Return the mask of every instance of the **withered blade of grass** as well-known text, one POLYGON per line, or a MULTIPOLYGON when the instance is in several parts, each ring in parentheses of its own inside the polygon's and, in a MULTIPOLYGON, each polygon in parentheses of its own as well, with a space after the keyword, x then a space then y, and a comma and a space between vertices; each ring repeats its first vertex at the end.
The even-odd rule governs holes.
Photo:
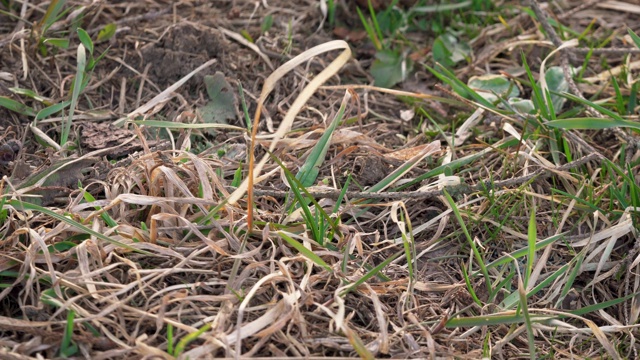
POLYGON ((351 51, 348 44, 344 41, 336 40, 319 45, 304 52, 290 60, 274 71, 265 81, 257 106, 251 131, 251 144, 249 148, 248 177, 234 193, 227 200, 230 205, 238 201, 247 191, 248 195, 248 227, 250 232, 253 225, 253 191, 255 176, 259 176, 270 155, 266 155, 255 165, 254 153, 256 145, 256 138, 262 111, 267 97, 275 87, 275 83, 301 63, 317 55, 332 50, 343 49, 342 53, 314 78, 309 83, 300 93, 289 109, 273 137, 269 150, 272 153, 278 142, 291 127, 296 116, 308 100, 321 85, 338 72, 341 67, 351 58, 351 51))

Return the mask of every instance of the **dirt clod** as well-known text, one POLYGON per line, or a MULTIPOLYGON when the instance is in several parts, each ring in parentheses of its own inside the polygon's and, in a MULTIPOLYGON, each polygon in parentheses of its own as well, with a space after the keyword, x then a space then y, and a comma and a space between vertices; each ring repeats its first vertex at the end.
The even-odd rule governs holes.
MULTIPOLYGON (((143 62, 141 69, 149 65, 148 79, 163 89, 177 81, 199 66, 216 57, 222 49, 220 43, 220 38, 218 34, 210 30, 200 29, 188 24, 180 24, 170 28, 166 34, 156 43, 151 43, 142 48, 143 62)), ((208 70, 206 69, 195 76, 196 82, 192 81, 191 83, 201 84, 204 75, 215 73, 215 69, 208 70)))

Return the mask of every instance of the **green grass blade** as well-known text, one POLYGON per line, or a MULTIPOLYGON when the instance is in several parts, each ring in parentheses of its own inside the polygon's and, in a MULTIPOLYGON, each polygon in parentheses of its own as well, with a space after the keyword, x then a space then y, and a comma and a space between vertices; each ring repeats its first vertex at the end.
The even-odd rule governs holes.
POLYGON ((406 228, 406 232, 404 228, 400 231, 403 242, 403 247, 405 251, 405 255, 407 262, 410 283, 409 290, 411 292, 415 279, 414 262, 414 258, 413 254, 416 254, 415 241, 412 230, 409 215, 404 207, 402 207, 403 211, 400 212, 401 217, 400 221, 404 222, 406 228))
POLYGON ((336 204, 334 205, 333 214, 337 213, 343 200, 346 193, 348 191, 348 187, 352 179, 351 174, 349 174, 343 186, 339 195, 336 200, 336 204))
POLYGON ((207 323, 200 328, 196 331, 185 336, 180 340, 176 346, 175 351, 175 356, 177 357, 183 352, 187 345, 195 340, 206 331, 211 328, 211 324, 207 323))
POLYGON ((369 38, 372 42, 377 51, 383 50, 382 49, 382 45, 380 39, 376 34, 375 31, 369 21, 365 18, 363 13, 362 12, 359 7, 356 7, 356 10, 366 32, 369 38))
POLYGON ((526 55, 522 51, 521 56, 522 60, 525 71, 529 79, 532 90, 532 100, 536 109, 539 111, 543 118, 549 119, 549 113, 545 103, 541 88, 535 80, 530 68, 526 59, 526 55))
POLYGON ((615 77, 612 77, 612 84, 616 95, 615 97, 616 109, 619 113, 617 114, 626 115, 626 107, 624 103, 625 102, 621 91, 617 80, 615 77))
POLYGON ((117 25, 114 23, 111 23, 107 24, 99 31, 96 39, 96 43, 98 43, 109 40, 110 39, 115 35, 117 29, 117 25))
POLYGON ((309 231, 311 231, 313 240, 324 246, 324 235, 321 231, 321 227, 320 225, 313 215, 309 206, 309 198, 302 195, 301 189, 306 189, 293 175, 284 165, 281 161, 274 156, 272 157, 282 169, 289 186, 295 197, 296 201, 291 204, 289 211, 293 211, 296 207, 297 203, 303 212, 303 217, 309 231))
POLYGON ((77 69, 73 87, 71 102, 69 111, 69 115, 67 119, 62 125, 62 129, 60 141, 60 145, 63 146, 66 144, 69 135, 74 112, 76 105, 77 107, 78 98, 82 89, 82 87, 85 71, 86 63, 87 63, 85 47, 81 44, 79 44, 77 52, 77 69))
POLYGON ((24 211, 28 210, 40 212, 57 220, 65 223, 75 228, 80 231, 93 236, 99 239, 126 249, 147 255, 152 255, 152 254, 144 250, 137 249, 129 245, 120 242, 109 237, 73 220, 66 216, 57 213, 47 208, 17 200, 11 200, 7 203, 18 210, 24 211))
POLYGON ((43 41, 43 44, 47 45, 51 45, 58 48, 63 49, 68 49, 70 45, 70 43, 69 39, 63 38, 48 38, 43 41))
POLYGON ((489 109, 497 109, 494 105, 476 92, 463 82, 452 72, 441 64, 436 64, 437 70, 426 65, 423 66, 442 81, 450 85, 457 94, 465 98, 469 98, 485 107, 489 109))
MULTIPOLYGON (((511 262, 513 258, 517 259, 521 257, 525 256, 530 253, 529 246, 512 252, 507 255, 502 256, 496 260, 486 265, 487 268, 493 268, 511 262)), ((561 233, 535 243, 535 248, 534 252, 538 251, 551 244, 561 239, 566 233, 561 233)))
POLYGON ((363 283, 374 276, 378 273, 393 261, 401 255, 404 254, 404 250, 400 250, 402 251, 397 252, 393 255, 369 271, 359 279, 341 293, 340 296, 345 296, 350 292, 354 290, 363 283))
POLYGON ((627 106, 627 113, 630 114, 634 113, 636 106, 637 108, 638 102, 638 89, 640 86, 640 82, 635 81, 632 86, 631 89, 627 106))
MULTIPOLYGON (((320 244, 323 245, 324 243, 323 234, 320 233, 319 224, 315 220, 310 208, 309 207, 309 202, 307 198, 303 197, 300 188, 290 172, 285 172, 286 179, 289 184, 292 191, 299 205, 303 212, 303 216, 309 230, 312 234, 312 238, 320 244)), ((293 203, 291 209, 295 209, 295 203, 293 203)))
MULTIPOLYGON (((524 316, 514 311, 511 311, 500 314, 493 314, 482 316, 478 316, 458 318, 453 318, 446 322, 446 327, 449 328, 484 326, 506 325, 515 324, 519 324, 524 322, 524 316)), ((554 316, 530 315, 530 322, 541 322, 551 320, 558 317, 554 316)))
POLYGON ((570 273, 564 285, 560 295, 555 305, 559 307, 562 302, 571 289, 577 277, 580 273, 581 266, 583 261, 586 254, 585 248, 581 251, 580 251, 576 257, 572 261, 574 267, 570 273))
POLYGON ((439 142, 435 143, 432 143, 427 146, 418 154, 413 157, 407 161, 401 166, 396 169, 390 174, 383 179, 365 191, 373 193, 377 192, 382 191, 394 183, 417 165, 421 161, 428 156, 434 153, 435 151, 440 149, 439 142))
MULTIPOLYGON (((118 223, 106 212, 102 212, 100 216, 105 222, 109 227, 113 228, 118 226, 118 223)), ((89 192, 81 188, 83 192, 83 198, 89 203, 94 202, 97 200, 89 192)), ((102 209, 100 206, 95 206, 94 209, 98 211, 102 209)))
POLYGON ((398 191, 421 182, 424 180, 437 176, 444 173, 446 169, 450 169, 451 171, 455 171, 460 168, 486 156, 489 152, 510 147, 515 146, 519 143, 519 140, 511 137, 505 140, 503 140, 474 154, 469 155, 459 159, 454 160, 447 164, 439 166, 417 177, 411 181, 396 188, 394 188, 394 191, 398 191))
POLYGON ((34 91, 30 89, 27 89, 15 87, 12 87, 8 89, 15 94, 19 95, 26 96, 37 101, 46 105, 47 106, 51 105, 51 104, 50 100, 38 94, 34 91))
POLYGON ((35 126, 39 120, 41 120, 61 111, 67 107, 71 104, 71 100, 68 100, 63 102, 51 105, 39 111, 36 115, 34 121, 36 123, 32 124, 35 126))
POLYGON ((348 102, 352 96, 347 92, 343 99, 340 107, 336 115, 315 145, 297 174, 296 177, 304 187, 308 187, 313 185, 319 173, 319 169, 324 159, 329 148, 332 136, 336 128, 343 118, 348 102))
POLYGON ((625 121, 620 115, 613 111, 589 100, 578 97, 570 93, 564 92, 559 94, 560 95, 565 97, 570 100, 585 105, 594 109, 604 115, 620 121, 625 121))
POLYGON ((474 240, 471 237, 466 226, 458 208, 453 199, 446 190, 443 190, 444 195, 456 218, 473 252, 474 257, 478 264, 485 279, 485 283, 489 294, 493 293, 492 292, 491 285, 491 279, 489 275, 487 267, 485 265, 484 260, 477 247, 474 240))
POLYGON ((19 102, 4 96, 0 96, 0 106, 17 113, 23 115, 31 117, 36 116, 36 112, 34 109, 19 102))
MULTIPOLYGON (((528 228, 528 247, 527 266, 525 275, 524 284, 525 289, 528 289, 530 284, 528 284, 534 265, 536 248, 537 238, 536 213, 535 204, 536 203, 532 203, 531 213, 528 228)), ((532 202, 534 201, 532 198, 532 202)))
POLYGON ((332 229, 332 233, 328 235, 338 232, 337 225, 318 203, 315 199, 300 182, 284 165, 279 159, 271 154, 272 159, 281 167, 289 184, 296 198, 303 210, 307 226, 313 231, 318 238, 314 238, 320 245, 325 246, 328 244, 324 241, 325 237, 326 231, 324 224, 329 224, 332 229), (317 215, 318 214, 324 219, 321 223, 312 215, 308 204, 313 203, 317 215), (301 196, 303 192, 306 197, 301 196))
POLYGON ((368 3, 368 7, 371 17, 373 25, 373 27, 376 33, 378 39, 384 39, 380 26, 377 19, 377 16, 373 7, 372 0, 368 0, 367 3, 368 3))
POLYGON ((74 325, 75 311, 69 310, 67 317, 66 325, 63 334, 59 352, 61 357, 66 358, 72 356, 77 353, 78 349, 77 345, 72 342, 72 338, 74 325))
POLYGON ((465 1, 457 2, 448 4, 445 2, 441 2, 436 5, 431 5, 419 6, 413 7, 409 9, 410 13, 418 13, 422 14, 431 13, 441 12, 462 9, 471 6, 473 2, 470 0, 465 1))
POLYGON ((589 117, 585 118, 571 118, 551 121, 544 123, 548 126, 565 129, 604 129, 618 127, 640 129, 640 123, 631 121, 614 119, 600 118, 592 118, 589 117))
POLYGON ((634 31, 629 28, 628 27, 628 32, 633 41, 636 46, 636 47, 640 48, 640 38, 634 31))
POLYGON ((174 349, 174 343, 173 326, 170 322, 167 325, 167 353, 173 356, 175 356, 174 349))
POLYGON ((330 266, 321 258, 312 251, 307 248, 303 245, 288 235, 283 231, 278 231, 277 233, 280 237, 297 250, 301 254, 306 257, 317 265, 323 268, 329 272, 333 272, 330 266))
POLYGON ((640 291, 636 293, 633 293, 620 298, 605 301, 591 305, 585 306, 579 309, 567 311, 568 313, 579 316, 604 309, 625 302, 634 297, 640 295, 640 291))
POLYGON ((43 33, 47 31, 52 24, 57 20, 59 14, 66 2, 65 0, 52 0, 49 5, 45 14, 38 24, 43 31, 43 33))
POLYGON ((77 34, 81 42, 89 52, 92 56, 94 49, 94 45, 89 35, 84 29, 80 28, 77 29, 77 34))
POLYGON ((249 113, 249 111, 244 94, 243 86, 242 86, 241 82, 238 82, 238 90, 242 111, 244 117, 245 123, 249 132, 251 132, 252 122, 249 113))
POLYGON ((521 278, 519 278, 518 282, 519 284, 518 291, 522 313, 524 317, 524 321, 527 332, 528 343, 530 359, 535 360, 536 358, 535 353, 536 355, 534 331, 532 324, 532 320, 528 310, 527 297, 526 290, 521 278))
POLYGON ((465 266, 462 264, 460 268, 461 268, 463 274, 463 278, 465 282, 467 289, 473 300, 478 306, 482 307, 483 305, 479 298, 478 298, 472 283, 471 279, 468 274, 465 266))
MULTIPOLYGON (((539 292, 543 289, 548 286, 559 277, 564 274, 569 268, 569 264, 566 264, 542 281, 531 290, 527 294, 527 299, 539 292)), ((517 305, 519 301, 519 293, 515 292, 505 297, 501 304, 499 306, 504 309, 510 309, 517 305)))

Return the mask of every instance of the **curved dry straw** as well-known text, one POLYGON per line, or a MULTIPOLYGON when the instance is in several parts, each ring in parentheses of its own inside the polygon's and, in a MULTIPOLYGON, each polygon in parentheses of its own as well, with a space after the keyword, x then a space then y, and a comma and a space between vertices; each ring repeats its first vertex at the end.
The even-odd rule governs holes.
POLYGON ((268 159, 268 154, 264 155, 254 168, 255 161, 254 154, 257 133, 263 105, 267 97, 275 87, 276 82, 297 66, 317 55, 334 50, 343 49, 343 52, 322 71, 303 89, 294 102, 275 133, 269 148, 269 153, 274 150, 278 142, 290 129, 296 116, 309 99, 321 85, 337 73, 340 69, 351 58, 351 51, 348 44, 342 39, 325 43, 312 48, 298 55, 278 68, 266 79, 258 102, 251 133, 251 143, 249 151, 249 175, 243 182, 229 197, 228 204, 235 204, 247 191, 248 217, 248 230, 252 230, 253 216, 252 208, 253 198, 253 185, 263 179, 255 179, 261 172, 268 159))

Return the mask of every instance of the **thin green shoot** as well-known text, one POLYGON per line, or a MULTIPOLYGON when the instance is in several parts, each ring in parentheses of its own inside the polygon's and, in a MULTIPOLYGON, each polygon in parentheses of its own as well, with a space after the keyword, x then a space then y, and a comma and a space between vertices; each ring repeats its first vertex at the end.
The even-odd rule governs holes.
POLYGON ((413 287, 416 279, 415 274, 415 266, 414 262, 415 256, 414 258, 413 254, 417 254, 415 244, 415 240, 413 234, 410 218, 406 208, 402 206, 402 211, 400 211, 401 222, 405 224, 406 230, 402 229, 401 234, 405 256, 407 260, 408 271, 409 275, 409 281, 408 292, 411 293, 413 292, 413 287))
POLYGON ((296 175, 296 177, 304 187, 312 186, 315 182, 319 173, 319 170, 325 158, 331 142, 332 135, 337 127, 343 119, 348 103, 351 98, 350 92, 346 92, 339 109, 335 116, 325 130, 323 134, 313 147, 307 158, 296 175))
POLYGON ((500 111, 493 104, 480 95, 466 84, 458 79, 457 75, 441 64, 437 63, 436 65, 436 69, 430 67, 426 65, 423 66, 442 81, 450 85, 455 92, 462 97, 471 99, 481 105, 488 109, 492 109, 494 111, 500 111))
POLYGON ((237 187, 241 185, 243 179, 242 174, 243 176, 243 169, 242 164, 240 164, 234 173, 234 175, 233 179, 230 186, 237 187))
POLYGON ((302 244, 294 239, 285 232, 283 231, 278 231, 277 234, 290 245, 294 248, 300 253, 307 258, 317 265, 321 267, 325 270, 329 272, 333 272, 332 268, 320 257, 311 250, 307 248, 302 244))
POLYGON ((61 11, 64 6, 66 2, 65 0, 52 0, 49 5, 45 14, 41 20, 36 23, 36 27, 34 30, 41 35, 47 32, 50 27, 61 15, 61 11))
POLYGON ((36 116, 36 112, 34 109, 19 102, 4 96, 0 96, 0 106, 17 113, 23 115, 33 117, 31 116, 36 116))
POLYGON ((533 270, 535 259, 536 248, 537 240, 537 227, 536 210, 535 199, 532 198, 531 211, 528 228, 528 247, 527 266, 524 281, 524 288, 527 289, 533 284, 528 284, 533 270))
POLYGON ((263 34, 267 32, 272 28, 273 24, 273 15, 271 14, 267 14, 269 15, 266 15, 261 24, 261 33, 263 34))
POLYGON ((82 88, 83 81, 85 73, 86 61, 86 53, 84 45, 80 44, 77 51, 77 67, 76 76, 74 82, 70 107, 69 115, 66 121, 63 122, 62 127, 60 142, 61 147, 66 145, 70 131, 72 121, 75 108, 77 104, 79 95, 82 88))
POLYGON ((462 271, 466 287, 473 300, 477 305, 481 307, 483 306, 482 302, 478 297, 476 293, 471 279, 464 264, 463 263, 460 267, 462 271))
MULTIPOLYGON (((351 174, 349 174, 343 186, 334 206, 333 210, 333 214, 338 214, 336 217, 336 224, 339 224, 340 220, 339 213, 340 205, 342 204, 352 178, 351 174)), ((344 253, 341 266, 342 272, 346 274, 348 262, 350 258, 349 253, 349 244, 344 245, 344 253)), ((343 238, 342 234, 338 233, 341 237, 341 239, 343 238)), ((350 241, 354 241, 352 238, 350 241)))
POLYGON ((572 94, 565 92, 558 94, 565 97, 570 100, 592 108, 597 111, 606 116, 610 117, 614 120, 621 121, 625 121, 625 119, 621 116, 615 112, 608 109, 596 103, 586 99, 581 98, 572 94))
POLYGON ((38 121, 46 118, 50 116, 63 110, 71 104, 71 100, 67 100, 65 101, 51 105, 39 111, 36 115, 32 124, 34 126, 36 126, 38 121))
POLYGON ((634 31, 629 28, 628 29, 628 33, 632 39, 636 47, 640 48, 640 38, 634 31))
POLYGON ((638 89, 640 86, 640 82, 635 81, 632 86, 629 97, 627 107, 628 105, 627 112, 629 114, 635 114, 636 112, 636 108, 638 105, 638 89))
POLYGON ((342 292, 340 294, 341 298, 345 296, 350 292, 354 290, 369 279, 381 272, 381 271, 393 261, 404 253, 404 250, 397 252, 393 255, 385 260, 375 267, 367 272, 350 286, 342 292))
POLYGON ((175 348, 174 354, 177 358, 183 352, 187 345, 195 340, 206 331, 211 328, 211 324, 207 323, 200 328, 196 331, 183 337, 178 343, 175 348))
MULTIPOLYGON (((531 290, 527 294, 527 299, 534 295, 541 291, 561 276, 564 275, 569 268, 569 263, 564 265, 542 281, 531 290)), ((507 296, 499 306, 505 309, 511 309, 519 303, 519 293, 515 292, 508 296, 507 296)))
POLYGON ((571 314, 579 316, 590 313, 605 309, 609 307, 617 305, 627 301, 639 295, 640 295, 640 292, 636 292, 627 295, 623 297, 605 301, 591 305, 585 306, 579 309, 572 310, 566 311, 571 314))
POLYGON ((173 329, 173 325, 169 323, 167 325, 167 353, 173 356, 175 356, 174 343, 175 339, 174 338, 173 329))
POLYGON ((96 43, 97 43, 103 42, 109 40, 115 35, 117 29, 117 25, 114 23, 109 23, 104 26, 104 28, 99 31, 96 39, 96 43))
MULTIPOLYGON (((514 258, 517 259, 526 256, 530 253, 530 244, 527 247, 516 250, 497 259, 490 263, 486 265, 487 269, 497 267, 505 264, 509 262, 514 258)), ((552 244, 564 238, 565 233, 561 233, 552 236, 540 241, 535 243, 533 252, 535 252, 540 250, 551 244, 552 244)), ((474 276, 478 273, 476 272, 474 276)))
POLYGON ((547 108, 544 96, 540 87, 535 80, 532 72, 530 68, 526 59, 526 55, 522 51, 521 56, 523 65, 526 73, 529 80, 532 91, 532 101, 535 108, 544 119, 549 119, 549 109, 547 108))
MULTIPOLYGON (((524 321, 524 317, 522 314, 515 311, 506 311, 502 313, 479 316, 463 317, 458 317, 450 319, 446 324, 446 328, 452 328, 465 327, 465 328, 477 326, 490 326, 503 325, 520 324, 524 321)), ((558 316, 536 315, 530 315, 530 321, 543 322, 558 318, 558 316)))
POLYGON ((238 84, 238 91, 239 95, 245 122, 246 124, 248 133, 251 133, 252 122, 250 117, 248 108, 244 94, 243 86, 239 81, 238 84))
POLYGON ((370 23, 365 17, 361 10, 357 7, 355 7, 362 23, 369 38, 372 42, 377 51, 379 51, 383 49, 380 38, 377 36, 375 31, 373 27, 370 23))
POLYGON ((559 307, 562 302, 572 288, 575 281, 577 277, 581 272, 582 261, 583 262, 586 255, 586 251, 587 247, 583 248, 571 262, 573 264, 573 268, 566 280, 564 284, 560 295, 555 305, 559 307))
POLYGON ((463 220, 459 210, 453 199, 446 190, 443 190, 444 195, 460 226, 472 250, 475 259, 478 264, 485 279, 485 284, 490 295, 492 292, 491 283, 491 279, 488 272, 487 268, 481 255, 474 241, 471 237, 463 220))
POLYGON ((69 217, 63 215, 41 206, 17 200, 11 200, 7 203, 18 210, 25 211, 33 211, 40 212, 59 221, 63 222, 79 231, 89 234, 99 239, 113 244, 123 248, 147 255, 152 255, 150 252, 135 248, 129 245, 113 239, 84 225, 77 222, 69 217))
POLYGON ((394 189, 394 191, 399 191, 421 182, 425 180, 439 175, 443 173, 447 167, 453 171, 454 171, 475 161, 487 155, 491 151, 498 149, 502 149, 514 146, 518 144, 520 140, 513 138, 508 138, 490 146, 483 150, 467 156, 455 160, 445 165, 441 165, 433 169, 394 189))
POLYGON ((30 89, 27 89, 15 87, 12 87, 8 89, 15 94, 26 96, 43 104, 47 106, 49 106, 52 104, 50 100, 40 95, 34 91, 30 89))
POLYGON ((91 39, 89 34, 83 29, 78 27, 77 32, 80 41, 89 52, 91 56, 93 55, 94 47, 93 41, 91 39))
MULTIPOLYGON (((105 222, 105 224, 111 228, 117 227, 118 223, 106 212, 102 212, 100 216, 105 222)), ((83 197, 87 203, 95 202, 97 200, 93 197, 94 196, 80 186, 80 189, 83 193, 83 197)), ((97 211, 100 211, 102 209, 100 206, 96 206, 93 208, 97 211)))
POLYGON ((626 108, 625 103, 625 102, 622 94, 617 80, 616 77, 612 77, 612 83, 615 93, 615 98, 614 96, 617 112, 621 115, 626 115, 627 106, 626 108))
MULTIPOLYGON (((524 321, 527 332, 528 343, 529 351, 529 355, 531 360, 536 360, 535 338, 532 324, 533 324, 531 316, 529 313, 526 293, 525 284, 523 284, 522 277, 518 275, 518 292, 520 299, 520 306, 524 317, 524 321)), ((517 261, 513 260, 516 262, 516 268, 517 266, 517 261)))
POLYGON ((327 14, 330 27, 333 28, 335 25, 336 1, 337 0, 328 0, 327 5, 328 9, 328 14, 327 14))
POLYGON ((302 215, 308 228, 311 232, 312 238, 322 246, 326 246, 330 241, 337 228, 337 227, 329 216, 309 193, 306 189, 290 172, 279 160, 274 157, 275 161, 281 166, 285 174, 286 179, 289 184, 294 196, 302 211, 302 215), (315 216, 312 212, 309 206, 309 202, 313 203, 315 210, 315 216), (327 234, 328 226, 332 226, 332 231, 327 234), (303 191, 306 196, 301 195, 303 191))
POLYGON ((72 340, 73 330, 74 326, 75 310, 69 310, 67 315, 67 319, 65 328, 62 337, 62 339, 59 351, 61 357, 66 358, 72 356, 78 352, 78 347, 72 340))
POLYGON ((374 9, 372 4, 372 0, 368 0, 367 3, 373 25, 373 29, 374 29, 378 39, 384 39, 380 26, 377 19, 377 16, 374 9))

